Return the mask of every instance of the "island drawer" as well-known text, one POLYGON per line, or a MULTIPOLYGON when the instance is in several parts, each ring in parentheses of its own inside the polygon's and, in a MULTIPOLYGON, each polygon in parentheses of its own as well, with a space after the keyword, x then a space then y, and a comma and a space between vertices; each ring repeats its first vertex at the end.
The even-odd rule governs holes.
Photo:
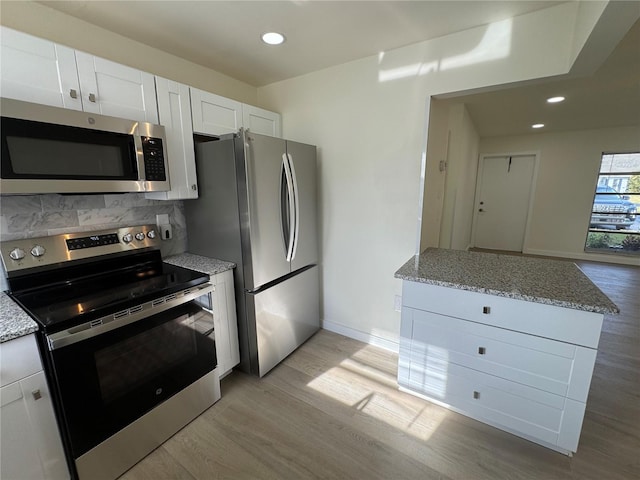
POLYGON ((436 313, 560 341, 596 349, 598 344, 603 320, 603 314, 515 299, 458 289, 416 282, 404 281, 403 286, 403 306, 436 313))
POLYGON ((429 357, 436 361, 453 363, 548 392, 579 401, 586 402, 597 351, 592 349, 459 319, 405 307, 402 319, 412 323, 411 332, 410 361, 420 362, 422 358, 429 357))
POLYGON ((409 377, 401 381, 400 385, 420 394, 437 403, 473 418, 539 443, 565 451, 576 451, 585 408, 585 402, 579 402, 490 375, 452 363, 443 362, 440 358, 429 356, 424 358, 423 363, 412 362, 409 377))

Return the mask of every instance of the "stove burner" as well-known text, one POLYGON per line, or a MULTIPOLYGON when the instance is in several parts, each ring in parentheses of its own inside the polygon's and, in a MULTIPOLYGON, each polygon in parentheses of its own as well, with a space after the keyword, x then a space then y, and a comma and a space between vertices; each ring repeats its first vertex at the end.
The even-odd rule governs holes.
POLYGON ((127 266, 122 266, 122 261, 102 260, 75 266, 68 271, 64 270, 48 273, 42 278, 40 286, 14 291, 9 294, 41 325, 45 333, 53 333, 173 293, 208 281, 209 275, 161 262, 159 252, 146 252, 125 257, 127 266))

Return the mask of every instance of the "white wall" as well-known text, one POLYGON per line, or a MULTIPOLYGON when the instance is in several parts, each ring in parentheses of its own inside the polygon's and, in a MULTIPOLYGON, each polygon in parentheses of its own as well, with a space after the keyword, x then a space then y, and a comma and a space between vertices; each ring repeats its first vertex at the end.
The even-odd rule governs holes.
POLYGON ((439 247, 463 250, 470 246, 476 181, 478 166, 478 152, 479 136, 466 108, 462 103, 451 107, 448 118, 448 141, 445 192, 440 235, 439 247))
POLYGON ((584 253, 584 246, 599 169, 603 152, 640 152, 640 125, 635 126, 559 133, 480 138, 480 154, 499 154, 536 151, 540 152, 539 167, 530 222, 529 234, 524 243, 524 252, 545 255, 640 265, 640 259, 622 255, 584 253))
POLYGON ((0 6, 0 24, 45 39, 154 74, 249 104, 257 105, 257 88, 212 70, 98 27, 40 4, 29 1, 1 1, 0 6))
MULTIPOLYGON (((566 73, 570 68, 571 49, 578 7, 575 3, 567 3, 507 21, 458 33, 384 53, 257 89, 258 98, 265 106, 283 113, 283 130, 286 137, 319 145, 322 277, 325 326, 374 343, 378 340, 392 344, 397 341, 400 315, 393 310, 394 295, 401 294, 401 282, 393 277, 395 271, 416 252, 422 214, 418 205, 422 194, 421 174, 437 170, 438 157, 429 159, 425 168, 421 165, 425 155, 430 97, 445 92, 470 90, 566 73)), ((441 204, 442 176, 427 174, 424 200, 425 208, 441 204)), ((426 227, 439 230, 439 224, 426 227)))

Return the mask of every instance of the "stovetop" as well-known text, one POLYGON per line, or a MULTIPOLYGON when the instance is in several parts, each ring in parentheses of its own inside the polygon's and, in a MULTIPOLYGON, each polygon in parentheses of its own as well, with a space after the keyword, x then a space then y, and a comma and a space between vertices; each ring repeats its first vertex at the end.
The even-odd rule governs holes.
MULTIPOLYGON (((19 275, 8 278, 11 291, 7 292, 40 326, 45 333, 53 333, 163 297, 207 282, 210 275, 162 262, 160 251, 153 238, 150 246, 148 237, 136 244, 122 248, 122 238, 126 233, 119 232, 88 236, 84 234, 74 236, 88 241, 70 239, 68 234, 64 239, 64 245, 69 249, 68 256, 72 256, 75 250, 83 250, 79 258, 28 268, 19 268, 19 275), (102 254, 106 247, 112 253, 102 254), (90 247, 77 247, 84 243, 90 247), (99 239, 94 242, 91 238, 99 239)), ((34 238, 30 243, 53 245, 57 242, 49 236, 47 243, 34 238)), ((13 242, 10 249, 20 248, 13 242)))

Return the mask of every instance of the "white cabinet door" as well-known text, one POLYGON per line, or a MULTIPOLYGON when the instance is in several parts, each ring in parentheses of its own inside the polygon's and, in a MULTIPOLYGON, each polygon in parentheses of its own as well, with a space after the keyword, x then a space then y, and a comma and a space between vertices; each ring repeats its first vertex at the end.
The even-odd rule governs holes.
POLYGON ((82 111, 82 105, 76 67, 76 61, 73 49, 7 28, 3 26, 0 30, 1 49, 0 54, 1 63, 0 80, 0 96, 36 103, 73 109, 82 111))
POLYGON ((220 135, 237 132, 239 128, 243 126, 242 113, 242 104, 236 101, 194 88, 191 88, 191 102, 192 106, 193 132, 208 135, 220 135))
POLYGON ((0 478, 9 480, 14 479, 26 480, 33 479, 41 479, 56 480, 69 478, 63 450, 44 373, 41 371, 33 375, 3 387, 0 390, 0 436, 2 440, 0 444, 2 462, 0 464, 0 478))
POLYGON ((167 192, 154 192, 145 194, 147 198, 163 200, 188 199, 198 197, 195 163, 195 158, 189 86, 156 76, 156 86, 159 117, 159 123, 165 127, 171 190, 167 192))
POLYGON ((277 137, 281 137, 281 118, 280 114, 249 105, 243 104, 242 106, 243 118, 243 127, 251 132, 261 134, 277 137))
POLYGON ((232 368, 238 364, 240 360, 234 289, 233 274, 232 269, 214 276, 215 290, 213 294, 213 305, 216 345, 218 364, 221 377, 231 372, 232 368))
POLYGON ((155 91, 154 75, 123 65, 119 64, 82 52, 76 51, 76 61, 84 111, 100 114, 153 123, 158 124, 158 115, 155 91))
POLYGON ((45 479, 41 463, 38 460, 34 434, 31 430, 29 418, 19 381, 7 386, 0 388, 0 431, 2 439, 0 445, 2 461, 0 465, 0 477, 4 479, 45 479))

